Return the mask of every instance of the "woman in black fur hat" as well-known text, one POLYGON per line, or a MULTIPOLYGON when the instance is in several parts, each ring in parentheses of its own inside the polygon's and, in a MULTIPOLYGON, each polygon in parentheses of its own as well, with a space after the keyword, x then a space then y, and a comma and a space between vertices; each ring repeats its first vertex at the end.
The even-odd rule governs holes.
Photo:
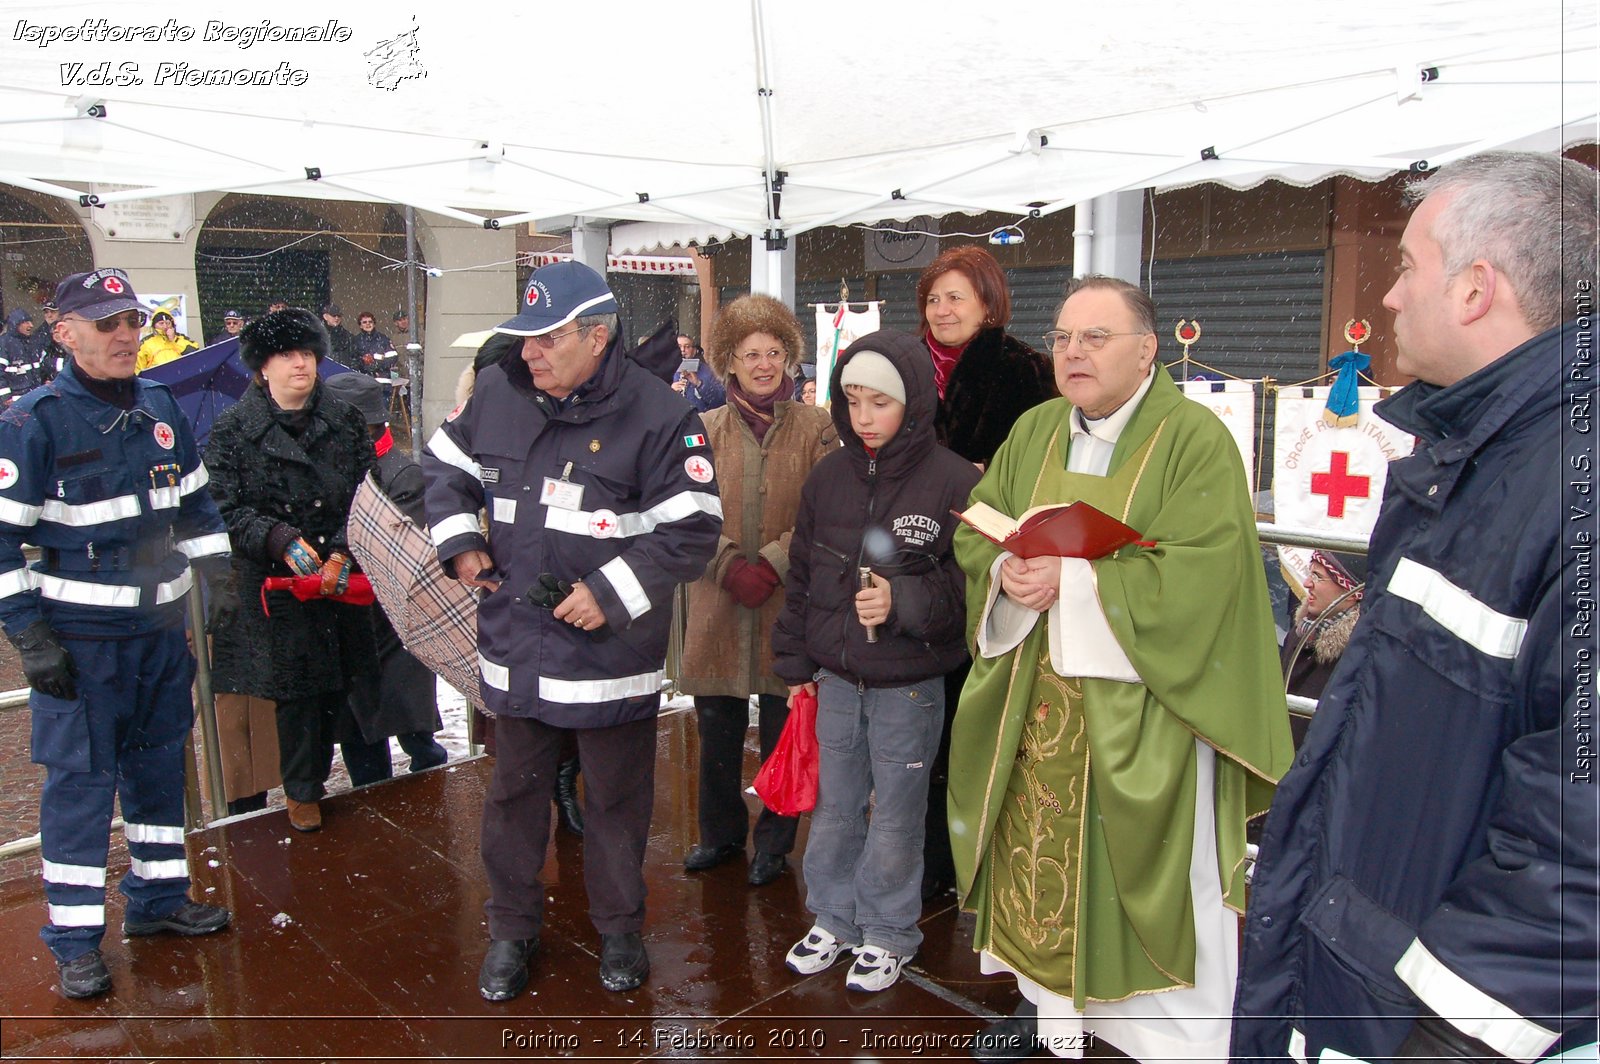
POLYGON ((322 825, 319 803, 330 768, 336 730, 353 731, 345 693, 351 674, 375 669, 376 652, 366 609, 326 598, 302 603, 287 592, 267 593, 265 613, 260 589, 266 577, 317 575, 323 596, 343 594, 354 567, 346 544, 346 521, 354 493, 376 458, 363 418, 356 409, 326 394, 319 381, 318 364, 329 355, 330 340, 321 322, 307 310, 292 308, 258 318, 240 333, 240 356, 255 377, 242 399, 216 418, 205 456, 212 491, 228 527, 243 606, 236 624, 214 636, 214 687, 275 702, 280 769, 292 828, 313 832, 322 825))

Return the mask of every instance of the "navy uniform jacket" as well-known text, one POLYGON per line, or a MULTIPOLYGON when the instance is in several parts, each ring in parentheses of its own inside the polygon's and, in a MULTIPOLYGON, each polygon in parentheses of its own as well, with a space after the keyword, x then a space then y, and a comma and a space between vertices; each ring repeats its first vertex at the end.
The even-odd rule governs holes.
POLYGON ((188 422, 166 386, 134 377, 135 405, 125 412, 91 395, 81 384, 75 363, 70 362, 53 381, 30 392, 0 415, 0 624, 13 636, 43 616, 57 633, 84 637, 131 636, 183 623, 185 594, 194 582, 189 559, 229 555, 229 543, 223 522, 206 487, 208 480, 188 422), (21 548, 25 541, 41 548, 41 561, 27 568, 21 548))
POLYGON ((479 372, 473 397, 433 434, 422 457, 430 533, 448 573, 456 556, 473 548, 490 551, 502 582, 498 592, 481 594, 478 612, 480 668, 485 706, 496 714, 534 718, 557 727, 607 728, 657 713, 675 586, 698 578, 715 551, 723 517, 711 457, 699 416, 668 385, 631 360, 614 340, 595 376, 562 404, 535 390, 518 353, 479 372), (588 586, 606 616, 606 627, 587 633, 534 604, 527 593, 542 574, 588 586), (564 478, 583 489, 581 502, 573 509, 541 504, 547 482, 564 478), (491 518, 488 540, 479 529, 482 509, 491 518))
POLYGON ((1369 1060, 1391 1058, 1422 1005, 1509 1058, 1532 1061, 1562 1036, 1592 1039, 1597 977, 1597 804, 1592 762, 1592 691, 1575 686, 1593 666, 1593 498, 1562 498, 1568 482, 1593 477, 1592 437, 1571 419, 1592 417, 1595 371, 1575 325, 1542 334, 1447 389, 1415 383, 1378 406, 1381 417, 1419 437, 1416 453, 1392 464, 1371 545, 1370 577, 1359 623, 1324 692, 1294 766, 1280 784, 1264 828, 1244 933, 1232 1050, 1234 1059, 1335 1059, 1327 1050, 1369 1060))

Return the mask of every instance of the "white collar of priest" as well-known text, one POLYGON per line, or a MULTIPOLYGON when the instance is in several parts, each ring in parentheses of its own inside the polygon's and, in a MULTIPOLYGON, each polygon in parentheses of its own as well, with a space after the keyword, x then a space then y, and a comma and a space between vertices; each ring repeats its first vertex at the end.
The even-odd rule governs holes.
POLYGON ((1071 413, 1071 432, 1074 437, 1084 435, 1111 444, 1115 444, 1150 388, 1154 378, 1154 363, 1132 396, 1112 413, 1100 419, 1089 419, 1084 417, 1080 408, 1074 407, 1071 413))

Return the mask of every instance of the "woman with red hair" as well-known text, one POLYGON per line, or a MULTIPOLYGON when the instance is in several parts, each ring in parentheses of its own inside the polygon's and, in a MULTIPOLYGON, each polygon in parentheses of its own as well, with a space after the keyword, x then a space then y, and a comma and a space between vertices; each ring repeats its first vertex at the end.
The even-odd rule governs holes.
MULTIPOLYGON (((920 275, 916 293, 924 318, 923 338, 933 362, 939 399, 935 424, 939 443, 984 469, 1023 412, 1057 395, 1051 361, 1005 331, 1012 307, 1004 272, 993 256, 982 246, 966 245, 946 249, 920 275)), ((930 900, 955 886, 948 832, 944 792, 948 777, 950 733, 969 666, 965 664, 946 676, 946 718, 940 745, 931 773, 924 851, 923 900, 930 900)))
POLYGON ((1057 395, 1050 360, 1004 330, 1010 318, 1011 304, 1004 272, 993 256, 980 246, 966 245, 944 251, 923 271, 916 288, 924 318, 924 341, 931 353, 940 400, 936 423, 940 443, 984 468, 1023 412, 1057 395))

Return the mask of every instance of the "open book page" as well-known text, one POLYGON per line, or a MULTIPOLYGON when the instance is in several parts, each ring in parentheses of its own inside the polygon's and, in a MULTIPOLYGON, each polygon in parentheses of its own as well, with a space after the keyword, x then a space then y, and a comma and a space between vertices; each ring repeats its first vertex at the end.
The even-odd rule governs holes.
POLYGON ((972 503, 968 509, 956 515, 984 535, 997 543, 1002 543, 1018 530, 1019 523, 996 509, 983 502, 972 503))
POLYGON ((1015 523, 1018 530, 1028 526, 1031 520, 1037 516, 1065 509, 1072 504, 1042 504, 1030 508, 1020 515, 1015 523))

